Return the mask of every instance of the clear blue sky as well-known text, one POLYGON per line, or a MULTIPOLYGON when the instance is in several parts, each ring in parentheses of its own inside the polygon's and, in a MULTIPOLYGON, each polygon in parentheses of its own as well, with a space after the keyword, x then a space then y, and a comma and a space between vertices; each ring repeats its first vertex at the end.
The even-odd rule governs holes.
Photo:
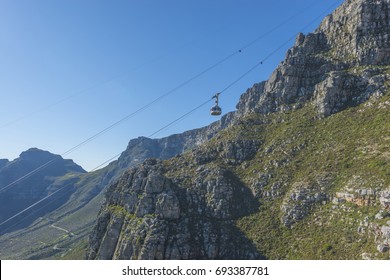
MULTIPOLYGON (((319 18, 309 28, 301 29, 333 5, 333 9, 343 1, 302 0, 129 0, 0 0, 0 158, 14 159, 23 151, 31 147, 37 147, 57 154, 61 154, 151 101, 174 88, 303 10, 299 16, 199 78, 174 92, 166 98, 65 157, 71 158, 88 170, 93 168, 125 149, 129 140, 141 136, 147 136, 206 100, 224 88, 259 61, 301 31, 306 33, 315 29, 319 23, 319 18)), ((268 60, 224 93, 220 101, 224 113, 234 110, 240 95, 254 83, 266 80, 277 65, 284 58, 286 50, 294 44, 293 40, 268 60)), ((207 125, 217 119, 209 114, 209 106, 205 106, 181 122, 155 137, 160 137, 207 125)))

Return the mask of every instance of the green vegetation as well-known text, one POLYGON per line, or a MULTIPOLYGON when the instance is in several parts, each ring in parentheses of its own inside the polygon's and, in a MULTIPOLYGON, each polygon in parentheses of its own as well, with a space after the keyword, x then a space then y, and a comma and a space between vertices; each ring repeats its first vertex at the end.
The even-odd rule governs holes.
POLYGON ((87 239, 83 239, 78 242, 74 244, 73 245, 71 249, 70 249, 65 253, 61 255, 59 259, 64 260, 84 260, 85 258, 88 244, 88 240, 87 239))
POLYGON ((277 113, 266 116, 255 114, 246 117, 237 125, 222 132, 200 148, 198 152, 188 152, 182 156, 165 162, 166 175, 172 178, 181 178, 185 186, 190 188, 195 184, 194 179, 200 164, 192 164, 200 153, 209 158, 203 165, 207 168, 223 167, 237 175, 248 187, 252 187, 254 181, 263 183, 262 192, 270 191, 274 186, 279 186, 277 195, 269 196, 260 196, 259 201, 261 205, 257 212, 236 221, 236 227, 248 237, 261 253, 270 259, 361 259, 364 255, 376 259, 390 259, 390 254, 377 251, 377 244, 374 232, 381 226, 387 224, 390 220, 388 216, 378 220, 374 217, 380 210, 379 200, 371 196, 368 205, 357 202, 331 203, 337 192, 344 191, 348 187, 352 193, 358 189, 372 189, 378 191, 390 188, 390 110, 386 102, 390 102, 390 94, 373 99, 359 106, 350 108, 324 119, 318 118, 314 108, 308 105, 298 110, 285 113, 277 113), (296 182, 326 194, 327 199, 311 206, 308 215, 288 228, 280 221, 284 214, 281 208, 296 182), (231 164, 224 156, 219 145, 238 140, 258 140, 261 144, 260 149, 250 160, 237 164, 231 164), (186 166, 185 176, 182 171, 182 166, 186 166), (261 174, 267 174, 266 179, 262 179, 261 174))
MULTIPOLYGON (((345 187, 352 178, 362 178, 357 186, 361 188, 381 190, 390 187, 390 112, 389 108, 379 109, 380 105, 390 101, 390 96, 386 95, 373 102, 371 106, 367 106, 368 103, 346 110, 325 119, 317 119, 312 108, 308 107, 282 115, 273 115, 271 125, 265 125, 265 140, 263 148, 244 171, 236 169, 243 181, 250 182, 254 174, 266 171, 273 174, 265 189, 278 181, 286 186, 285 193, 296 182, 302 181, 314 183, 322 178, 321 186, 330 198, 345 187), (275 166, 275 162, 283 163, 275 166)), ((368 206, 361 206, 351 203, 333 205, 329 199, 324 205, 318 204, 309 215, 289 229, 283 226, 280 221, 282 214, 281 208, 282 196, 268 201, 260 199, 262 205, 257 213, 237 221, 237 226, 255 244, 259 251, 271 259, 361 259, 363 253, 368 253, 371 258, 390 258, 389 253, 379 253, 376 249, 375 237, 373 233, 375 227, 386 224, 389 219, 375 220, 374 216, 380 211, 379 202, 375 201, 368 206), (359 227, 367 218, 369 226, 358 232, 359 227)))

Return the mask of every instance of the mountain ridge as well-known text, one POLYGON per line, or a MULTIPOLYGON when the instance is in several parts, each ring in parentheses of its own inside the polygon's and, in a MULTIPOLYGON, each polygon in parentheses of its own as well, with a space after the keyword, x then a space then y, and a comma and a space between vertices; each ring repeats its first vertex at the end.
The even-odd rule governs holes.
POLYGON ((312 259, 369 258, 389 258, 390 238, 388 205, 389 201, 389 157, 381 155, 390 144, 388 120, 390 66, 386 55, 390 46, 390 24, 389 20, 390 1, 347 0, 321 23, 320 27, 307 35, 299 34, 293 47, 287 52, 285 60, 274 71, 268 81, 256 84, 242 95, 233 118, 234 125, 219 131, 214 137, 191 150, 165 161, 150 160, 127 171, 108 190, 96 224, 90 238, 87 255, 89 259, 205 259, 308 258, 312 259), (367 154, 360 152, 369 149, 374 140, 377 152, 367 154), (344 222, 344 229, 333 216, 344 222))
MULTIPOLYGON (((4 222, 10 217, 16 214, 50 194, 60 189, 55 183, 58 178, 86 173, 85 169, 68 159, 64 159, 60 156, 37 148, 31 148, 21 153, 19 157, 11 161, 7 160, 2 160, 0 171, 1 193, 0 218, 0 222, 4 222), (41 170, 43 164, 51 163, 41 170)), ((17 217, 10 223, 6 223, 2 225, 2 235, 7 231, 7 227, 16 228, 24 227, 29 224, 38 217, 56 209, 62 203, 53 205, 49 209, 38 211, 34 216, 27 220, 27 216, 23 214, 17 217)), ((73 188, 71 187, 63 191, 71 192, 73 188)), ((65 195, 59 191, 58 196, 65 195)), ((61 200, 66 201, 66 196, 61 200)))

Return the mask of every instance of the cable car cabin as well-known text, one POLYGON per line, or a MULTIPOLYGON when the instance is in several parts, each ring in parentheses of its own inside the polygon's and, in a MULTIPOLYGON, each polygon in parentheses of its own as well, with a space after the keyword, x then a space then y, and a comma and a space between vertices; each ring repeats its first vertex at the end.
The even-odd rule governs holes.
POLYGON ((215 99, 215 104, 210 110, 210 114, 214 116, 218 116, 221 115, 222 111, 221 107, 219 107, 218 102, 219 97, 220 93, 218 93, 213 96, 213 99, 215 99))
POLYGON ((221 115, 222 111, 222 109, 217 105, 213 105, 215 106, 211 107, 210 112, 210 114, 214 116, 218 116, 221 115))

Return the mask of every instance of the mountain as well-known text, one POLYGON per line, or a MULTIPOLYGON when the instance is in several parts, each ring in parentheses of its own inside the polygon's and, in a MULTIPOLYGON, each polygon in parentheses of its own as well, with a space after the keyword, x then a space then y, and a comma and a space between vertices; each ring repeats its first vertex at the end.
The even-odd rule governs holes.
POLYGON ((390 167, 389 163, 390 131, 390 54, 390 0, 346 0, 338 9, 324 19, 321 24, 312 34, 298 34, 295 44, 267 81, 256 84, 240 97, 236 112, 229 116, 229 124, 222 127, 208 140, 168 160, 150 159, 128 170, 108 188, 88 245, 88 259, 358 259, 390 259, 390 167))
MULTIPOLYGON (((389 145, 388 110, 389 44, 388 1, 346 1, 343 5, 325 19, 316 31, 306 35, 300 34, 282 62, 267 81, 253 85, 240 97, 236 112, 230 113, 209 126, 160 139, 139 138, 131 140, 119 159, 98 171, 59 177, 55 181, 56 188, 70 185, 69 192, 56 209, 33 218, 29 225, 0 236, 0 259, 13 259, 84 258, 88 246, 88 258, 330 258, 385 258, 384 252, 388 246, 387 213, 389 205, 388 154, 386 149, 389 145), (153 183, 153 192, 138 190, 130 197, 119 189, 132 189, 134 175, 139 176, 142 188, 153 183), (187 235, 195 236, 198 240, 190 240, 194 246, 181 247, 188 243, 187 235), (109 233, 117 230, 121 233, 109 242, 109 233), (369 207, 355 209, 364 201, 370 201, 369 207), (157 193, 161 178, 164 183, 164 192, 157 193), (128 248, 122 253, 112 247, 117 245, 128 248), (150 160, 143 162, 148 158, 172 159, 164 162, 150 160), (141 210, 136 213, 126 205, 132 204, 141 210), (341 223, 335 225, 325 219, 329 217, 341 223), (129 233, 129 224, 135 222, 136 226, 129 233), (354 253, 343 253, 343 246, 354 253), (158 208, 155 197, 161 194, 158 208), (337 246, 332 243, 334 239, 341 240, 337 246), (161 255, 162 247, 170 254, 161 255), (94 227, 91 240, 86 240, 94 227), (115 219, 121 226, 111 225, 115 219), (354 225, 342 229, 347 222, 354 225), (156 234, 160 234, 160 241, 156 241, 156 234), (181 252, 192 252, 182 257, 181 252), (165 239, 167 246, 159 245, 165 239), (129 236, 126 244, 124 236, 129 236), (139 214, 146 211, 152 214, 139 214)), ((8 160, 0 160, 0 168, 7 164, 8 160)), ((54 203, 50 198, 44 204, 54 203)))
POLYGON ((0 184, 1 188, 0 203, 0 223, 3 223, 2 228, 2 234, 28 225, 38 217, 52 211, 68 199, 70 194, 75 191, 71 184, 66 185, 58 184, 57 180, 66 176, 68 179, 68 183, 72 181, 72 177, 85 173, 86 171, 69 159, 64 159, 60 156, 36 148, 32 148, 20 154, 19 158, 12 161, 4 160, 0 160, 0 184), (8 223, 4 222, 9 218, 57 190, 59 191, 52 198, 54 202, 52 204, 24 215, 20 215, 8 223), (45 168, 39 169, 43 164, 49 163, 45 168), (18 180, 27 174, 31 174, 22 180, 18 180), (64 189, 60 191, 60 187, 64 189))
MULTIPOLYGON (((141 163, 148 158, 168 159, 209 140, 220 130, 230 125, 233 114, 227 114, 218 121, 206 127, 189 131, 159 139, 152 139, 141 137, 130 140, 126 149, 117 160, 112 162, 107 166, 94 172, 58 177, 55 183, 57 189, 69 185, 69 193, 65 194, 60 192, 58 196, 49 199, 41 205, 51 205, 53 200, 57 201, 56 208, 43 214, 29 216, 29 223, 21 224, 17 227, 10 227, 8 233, 0 236, 0 259, 37 259, 64 258, 79 259, 85 258, 85 253, 88 237, 96 221, 97 215, 104 199, 104 193, 108 186, 115 181, 129 168, 141 163)), ((35 207, 25 214, 36 211, 35 207)))

